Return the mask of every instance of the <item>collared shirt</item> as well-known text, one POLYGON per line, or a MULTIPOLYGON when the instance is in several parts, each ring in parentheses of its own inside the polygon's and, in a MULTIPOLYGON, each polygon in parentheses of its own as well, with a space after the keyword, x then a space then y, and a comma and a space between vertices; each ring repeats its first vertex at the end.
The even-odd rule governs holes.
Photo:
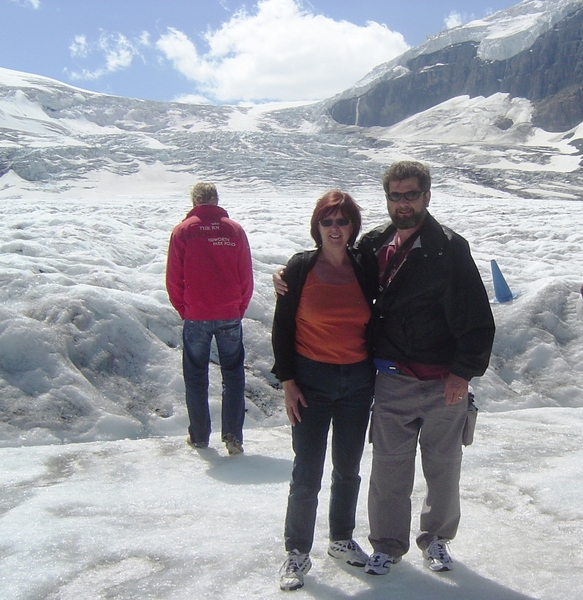
MULTIPOLYGON (((397 250, 395 234, 391 239, 386 242, 379 252, 378 258, 379 272, 379 280, 382 286, 384 281, 384 287, 390 285, 394 277, 404 263, 409 252, 415 248, 422 248, 419 236, 414 242, 411 247, 405 250, 398 258, 396 262, 392 267, 389 273, 385 273, 387 266, 397 250)), ((420 380, 437 380, 444 379, 449 375, 450 371, 449 366, 445 365, 432 365, 412 362, 394 361, 394 368, 391 367, 387 370, 380 368, 381 371, 387 373, 394 373, 399 372, 416 378, 420 380)))

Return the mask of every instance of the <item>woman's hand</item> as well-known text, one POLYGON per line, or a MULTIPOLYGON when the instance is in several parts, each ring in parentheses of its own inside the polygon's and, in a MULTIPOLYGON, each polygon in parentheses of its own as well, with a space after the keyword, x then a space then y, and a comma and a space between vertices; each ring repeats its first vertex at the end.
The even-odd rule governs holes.
POLYGON ((272 274, 272 281, 274 289, 276 293, 283 296, 287 293, 288 289, 287 283, 283 280, 282 276, 285 271, 285 268, 281 267, 272 274))
POLYGON ((301 417, 299 408, 300 404, 306 408, 308 405, 302 393, 294 380, 287 380, 283 382, 286 413, 293 427, 299 422, 301 422, 301 417))

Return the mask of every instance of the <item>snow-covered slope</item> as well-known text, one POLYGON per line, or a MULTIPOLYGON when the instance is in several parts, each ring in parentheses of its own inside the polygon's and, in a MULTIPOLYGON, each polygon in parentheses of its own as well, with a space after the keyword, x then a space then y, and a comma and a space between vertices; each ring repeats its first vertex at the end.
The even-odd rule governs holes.
MULTIPOLYGON (((0 442, 11 444, 160 434, 183 427, 182 384, 176 361, 181 323, 167 301, 163 280, 166 245, 170 229, 188 210, 188 189, 196 179, 215 180, 228 210, 247 227, 252 242, 257 288, 247 318, 250 405, 258 422, 270 417, 281 423, 272 386, 269 332, 273 302, 270 273, 295 251, 311 245, 305 225, 314 199, 331 186, 353 191, 365 210, 365 228, 386 219, 380 184, 380 173, 394 160, 410 156, 428 163, 434 174, 435 213, 471 240, 485 280, 489 277, 489 259, 498 258, 513 282, 528 289, 516 314, 512 308, 500 310, 501 324, 513 330, 495 350, 492 369, 483 380, 482 399, 491 408, 512 406, 581 405, 580 352, 570 356, 580 337, 573 329, 572 288, 580 286, 581 239, 578 209, 583 183, 580 161, 583 148, 583 124, 565 133, 549 133, 531 126, 532 103, 500 93, 487 98, 459 96, 387 128, 362 128, 339 125, 328 116, 325 103, 290 106, 220 107, 151 102, 96 94, 33 75, 0 69, 0 202, 4 211, 0 237, 0 348, 8 349, 0 359, 4 427, 0 425, 0 442), (551 370, 560 368, 561 380, 555 382, 551 370)), ((528 1, 515 9, 547 7, 551 4, 528 1)), ((556 10, 567 10, 571 4, 562 0, 556 10)))
POLYGON ((181 194, 193 179, 213 179, 227 188, 272 194, 285 190, 337 187, 376 190, 384 165, 399 157, 412 156, 436 166, 436 184, 446 177, 449 192, 456 195, 495 195, 523 192, 535 197, 579 198, 583 184, 579 167, 583 131, 580 127, 561 134, 548 134, 531 126, 531 103, 501 93, 486 99, 459 97, 410 118, 390 128, 360 128, 341 126, 330 118, 323 103, 297 106, 221 107, 160 103, 95 94, 36 76, 0 69, 0 198, 18 198, 27 193, 91 197, 99 193, 99 185, 115 183, 121 193, 128 195, 137 182, 147 183, 150 196, 181 194))
POLYGON ((120 194, 131 195, 136 184, 146 184, 150 196, 181 194, 193 179, 212 179, 227 189, 265 194, 334 187, 375 192, 384 167, 395 158, 415 157, 435 167, 435 182, 453 196, 504 196, 510 194, 530 197, 580 199, 583 182, 580 165, 583 148, 583 126, 578 124, 565 132, 549 133, 532 125, 533 105, 529 100, 504 93, 475 97, 457 96, 386 128, 343 126, 330 117, 329 109, 338 98, 355 96, 378 80, 402 76, 410 59, 468 40, 479 44, 478 53, 485 60, 501 60, 527 49, 538 37, 583 4, 583 0, 526 0, 477 22, 444 31, 389 63, 380 66, 354 87, 338 97, 321 103, 251 107, 193 105, 145 101, 97 94, 42 77, 0 68, 0 198, 17 199, 29 193, 89 198, 99 194, 99 187, 115 185, 120 194))
MULTIPOLYGON (((132 195, 120 194, 117 185, 100 181, 101 195, 93 198, 39 197, 35 192, 18 199, 0 200, 3 218, 0 223, 0 446, 143 437, 184 433, 186 425, 180 355, 181 321, 170 305, 163 282, 169 231, 189 210, 188 185, 180 197, 148 197, 148 185, 135 180, 132 195)), ((490 259, 496 259, 517 299, 512 303, 493 306, 498 331, 488 374, 473 383, 480 407, 491 412, 546 406, 583 407, 583 328, 576 315, 583 265, 583 213, 573 201, 523 200, 517 197, 461 199, 453 197, 441 186, 433 190, 431 213, 467 238, 487 288, 493 298, 490 259)), ((252 251, 256 288, 244 322, 246 348, 248 428, 285 424, 280 392, 273 388, 270 330, 274 301, 270 274, 295 252, 312 246, 307 223, 319 191, 306 186, 302 192, 273 195, 238 193, 219 187, 222 206, 247 229, 252 251)), ((373 193, 359 192, 356 196, 364 211, 364 231, 388 219, 381 189, 373 193)), ((220 382, 218 368, 211 369, 213 415, 219 415, 220 382)))

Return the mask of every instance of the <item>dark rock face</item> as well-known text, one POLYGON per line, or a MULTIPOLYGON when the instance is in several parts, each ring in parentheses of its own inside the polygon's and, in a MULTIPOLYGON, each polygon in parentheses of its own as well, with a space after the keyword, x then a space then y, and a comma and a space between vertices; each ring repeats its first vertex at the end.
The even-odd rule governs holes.
POLYGON ((470 42, 453 45, 436 52, 415 57, 406 64, 409 72, 398 78, 381 81, 359 97, 340 100, 329 109, 331 115, 337 122, 365 127, 376 126, 390 126, 406 118, 456 96, 463 95, 487 97, 498 92, 508 93, 513 97, 524 97, 534 102, 533 124, 548 131, 565 131, 583 122, 583 8, 559 23, 550 31, 541 36, 530 48, 505 61, 483 61, 477 55, 478 43, 470 42))

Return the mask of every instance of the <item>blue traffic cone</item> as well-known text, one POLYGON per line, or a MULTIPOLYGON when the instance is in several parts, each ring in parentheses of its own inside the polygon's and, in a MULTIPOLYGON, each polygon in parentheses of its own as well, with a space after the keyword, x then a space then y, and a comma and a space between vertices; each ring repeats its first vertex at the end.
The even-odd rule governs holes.
POLYGON ((491 301, 498 303, 505 303, 511 301, 518 296, 518 293, 514 294, 511 291, 495 260, 491 260, 491 267, 495 294, 495 298, 491 301))

